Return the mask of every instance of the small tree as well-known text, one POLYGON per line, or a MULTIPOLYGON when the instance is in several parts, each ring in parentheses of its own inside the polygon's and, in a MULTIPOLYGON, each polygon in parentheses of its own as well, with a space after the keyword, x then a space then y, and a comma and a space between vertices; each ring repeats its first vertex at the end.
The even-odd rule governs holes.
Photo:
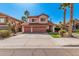
POLYGON ((26 22, 28 21, 29 11, 26 10, 24 13, 24 16, 22 16, 22 19, 25 23, 26 22))
POLYGON ((63 22, 59 22, 59 25, 60 29, 59 34, 63 37, 64 37, 64 33, 66 33, 66 30, 64 24, 61 23, 63 22))
POLYGON ((25 21, 26 21, 26 17, 24 16, 22 16, 22 20, 25 21))

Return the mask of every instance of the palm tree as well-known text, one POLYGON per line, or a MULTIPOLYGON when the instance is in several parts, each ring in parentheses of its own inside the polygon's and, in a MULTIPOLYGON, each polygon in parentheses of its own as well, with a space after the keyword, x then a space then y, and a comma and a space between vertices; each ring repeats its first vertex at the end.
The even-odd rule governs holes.
POLYGON ((68 4, 67 3, 63 3, 61 4, 59 9, 63 9, 64 11, 64 18, 63 23, 65 27, 66 25, 66 8, 68 4))
POLYGON ((69 25, 70 23, 69 30, 69 36, 72 36, 72 30, 73 18, 73 3, 70 3, 70 18, 69 25))
POLYGON ((63 3, 62 5, 61 3, 61 8, 64 9, 64 22, 63 22, 65 26, 66 20, 66 7, 69 7, 70 9, 70 15, 69 28, 69 32, 68 30, 69 36, 72 36, 72 30, 73 18, 73 3, 63 3))

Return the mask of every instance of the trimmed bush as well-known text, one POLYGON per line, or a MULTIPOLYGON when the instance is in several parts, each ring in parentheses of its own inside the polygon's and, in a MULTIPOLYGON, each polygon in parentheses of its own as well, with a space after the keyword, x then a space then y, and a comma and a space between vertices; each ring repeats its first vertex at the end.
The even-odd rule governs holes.
POLYGON ((3 38, 9 37, 10 35, 10 34, 9 30, 0 30, 0 36, 3 38))
POLYGON ((50 32, 49 34, 54 38, 60 38, 61 37, 58 33, 50 32))
POLYGON ((66 30, 63 30, 60 32, 65 33, 66 33, 66 30))
POLYGON ((52 35, 53 38, 60 38, 62 36, 58 35, 52 35))
POLYGON ((62 37, 64 37, 64 34, 68 31, 64 30, 60 30, 59 32, 62 37))
POLYGON ((61 29, 58 27, 56 27, 55 30, 57 32, 61 29))

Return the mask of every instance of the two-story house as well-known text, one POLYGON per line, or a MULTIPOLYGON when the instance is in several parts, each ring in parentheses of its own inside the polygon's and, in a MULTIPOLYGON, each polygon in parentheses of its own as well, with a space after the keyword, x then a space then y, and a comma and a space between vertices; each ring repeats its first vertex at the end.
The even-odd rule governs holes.
POLYGON ((51 28, 50 28, 49 27, 49 23, 51 22, 48 22, 48 18, 49 16, 45 14, 40 14, 42 15, 34 16, 30 16, 28 17, 28 21, 26 23, 22 24, 22 32, 46 32, 47 30, 47 29, 51 29, 52 28, 53 30, 52 26, 53 28, 53 24, 50 24, 51 28))
MULTIPOLYGON (((79 20, 77 19, 76 19, 74 20, 73 21, 72 28, 74 32, 76 29, 79 29, 79 20)), ((69 27, 69 21, 66 25, 67 31, 69 27)))

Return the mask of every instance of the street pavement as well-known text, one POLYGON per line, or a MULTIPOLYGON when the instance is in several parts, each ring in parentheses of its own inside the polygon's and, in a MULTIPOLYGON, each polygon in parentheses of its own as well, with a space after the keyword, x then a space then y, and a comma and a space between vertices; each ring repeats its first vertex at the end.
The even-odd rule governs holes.
POLYGON ((3 39, 0 40, 0 55, 5 56, 7 55, 12 56, 21 56, 19 55, 24 56, 29 56, 27 55, 32 56, 44 56, 42 55, 47 56, 58 56, 56 55, 62 56, 60 55, 65 56, 73 55, 71 56, 75 55, 79 55, 79 39, 75 38, 52 38, 49 34, 45 33, 35 33, 37 34, 32 33, 28 33, 26 34, 19 34, 15 36, 9 38, 3 39))
POLYGON ((79 48, 27 48, 25 49, 0 49, 0 56, 79 56, 79 48))

